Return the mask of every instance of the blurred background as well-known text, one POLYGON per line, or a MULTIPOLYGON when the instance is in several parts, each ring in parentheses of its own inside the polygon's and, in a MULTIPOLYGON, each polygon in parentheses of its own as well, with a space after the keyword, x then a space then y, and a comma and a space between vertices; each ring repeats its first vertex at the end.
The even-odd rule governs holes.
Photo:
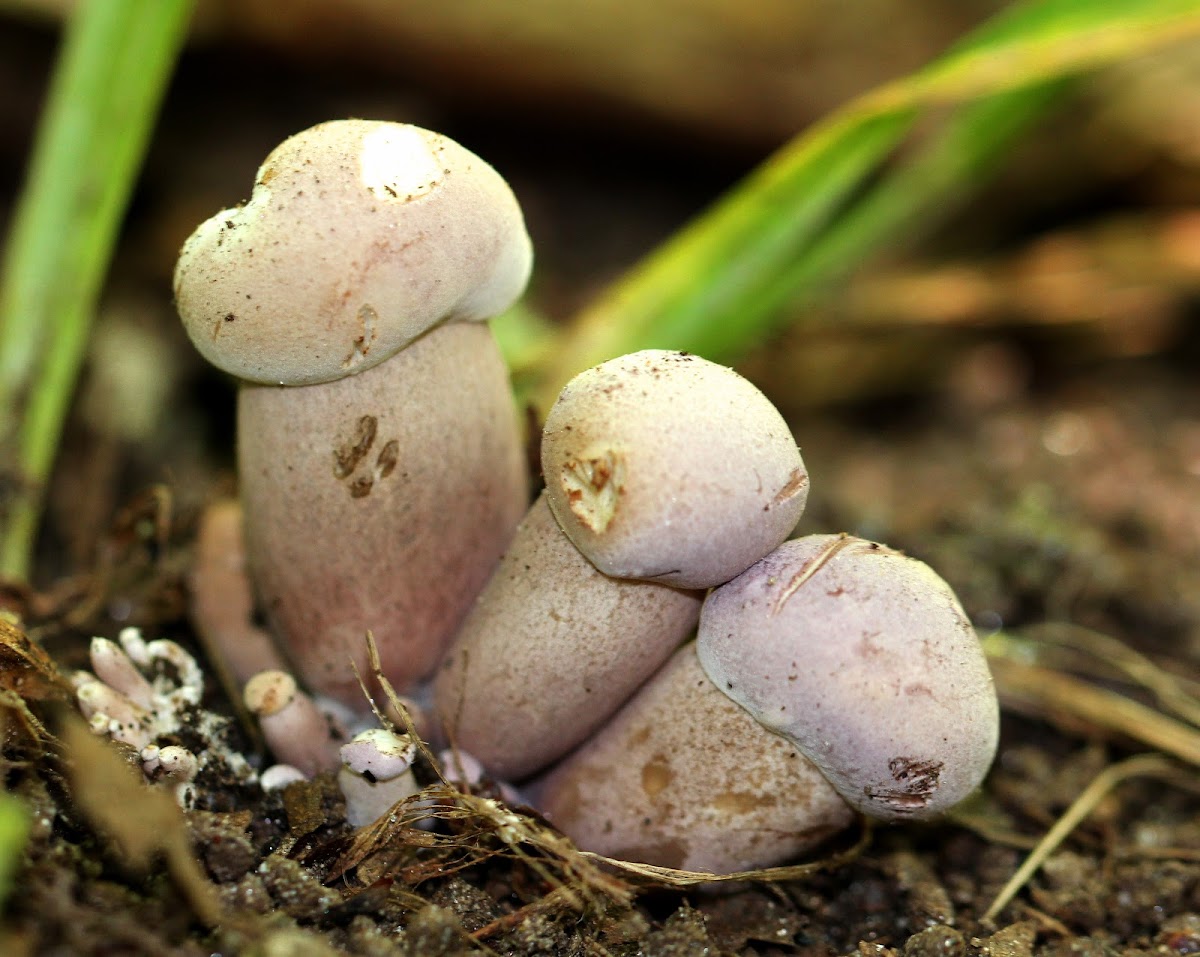
MULTIPOLYGON (((146 529, 148 489, 161 485, 171 496, 171 534, 186 542, 197 509, 232 486, 233 386, 194 355, 170 307, 171 272, 179 245, 199 220, 247 196, 258 162, 283 138, 322 119, 356 116, 411 122, 445 132, 486 158, 508 178, 524 207, 538 257, 528 305, 551 323, 566 323, 613 281, 796 134, 866 90, 915 70, 1005 5, 993 0, 564 0, 397 2, 390 0, 202 0, 134 192, 51 487, 36 580, 49 583, 97 566, 161 559, 146 529)), ((978 190, 949 197, 930 225, 877 252, 795 311, 798 321, 738 356, 738 364, 790 417, 812 474, 814 494, 802 531, 848 530, 890 542, 931 561, 959 589, 972 616, 986 628, 1063 617, 1163 645, 1200 644, 1200 594, 1194 587, 1200 544, 1200 397, 1193 372, 1200 354, 1200 43, 1178 42, 1076 81, 1057 106, 1012 146, 978 190)), ((11 214, 44 98, 66 2, 4 0, 0 19, 0 218, 11 214)), ((177 613, 178 592, 135 588, 95 584, 79 621, 135 622, 177 613)))

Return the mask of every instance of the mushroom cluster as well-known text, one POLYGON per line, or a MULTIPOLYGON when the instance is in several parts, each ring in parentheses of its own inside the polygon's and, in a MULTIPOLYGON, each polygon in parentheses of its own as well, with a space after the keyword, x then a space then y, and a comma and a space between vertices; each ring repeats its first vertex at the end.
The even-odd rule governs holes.
POLYGON ((651 350, 621 357, 580 374, 565 388, 547 416, 540 449, 546 486, 448 652, 434 686, 434 704, 453 740, 501 778, 525 778, 588 738, 690 635, 699 615, 704 590, 728 580, 779 545, 792 532, 807 500, 808 478, 796 444, 781 415, 751 383, 731 370, 691 355, 651 350))
POLYGON ((181 807, 192 807, 196 792, 195 782, 198 776, 252 784, 256 775, 246 760, 233 746, 235 736, 232 720, 203 708, 204 678, 198 662, 180 645, 168 639, 145 640, 137 627, 122 628, 116 642, 96 636, 89 648, 91 671, 77 670, 71 677, 78 706, 93 733, 129 747, 147 780, 169 785, 181 807))
MULTIPOLYGON (((432 693, 433 736, 497 780, 522 783, 530 800, 583 848, 649 863, 726 873, 774 864, 815 845, 862 813, 888 821, 936 815, 971 792, 986 774, 996 747, 999 708, 980 643, 948 585, 925 565, 881 545, 841 534, 791 538, 806 504, 809 476, 787 423, 756 387, 731 370, 686 353, 651 350, 613 359, 572 379, 547 416, 540 449, 545 487, 530 508, 512 396, 485 319, 507 308, 524 289, 531 251, 515 198, 492 167, 444 137, 411 126, 352 120, 322 124, 285 142, 262 164, 249 203, 211 218, 185 243, 176 272, 176 299, 187 330, 204 356, 240 379, 238 450, 249 572, 276 639, 311 691, 356 705, 367 630, 374 633, 388 680, 403 693, 432 693)), ((246 696, 277 756, 303 775, 338 767, 360 825, 412 790, 409 744, 377 731, 342 741, 291 730, 326 721, 289 675, 274 670, 251 681, 246 696)))
POLYGON ((856 812, 881 821, 916 820, 936 815, 966 797, 983 779, 993 758, 998 738, 998 704, 981 645, 949 586, 924 564, 876 543, 843 535, 812 535, 786 542, 733 580, 711 591, 704 604, 696 640, 680 649, 605 728, 538 782, 535 799, 551 819, 584 846, 614 856, 721 874, 765 866, 805 851, 848 823, 856 812))

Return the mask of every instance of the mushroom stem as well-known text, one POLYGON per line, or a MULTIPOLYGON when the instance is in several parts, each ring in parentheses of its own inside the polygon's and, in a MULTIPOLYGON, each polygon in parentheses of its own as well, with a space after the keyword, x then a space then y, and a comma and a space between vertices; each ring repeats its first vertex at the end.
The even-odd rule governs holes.
POLYGON ((213 502, 204 509, 198 525, 192 571, 189 577, 190 592, 189 615, 212 664, 222 672, 222 680, 238 688, 257 672, 285 668, 284 658, 267 632, 254 624, 254 597, 246 565, 242 510, 240 501, 230 499, 213 502))
POLYGON ((95 676, 108 687, 121 694, 142 709, 149 710, 154 706, 155 692, 153 687, 137 668, 133 661, 117 643, 101 637, 94 637, 90 645, 89 656, 95 676))
POLYGON ((153 718, 151 712, 139 706, 123 694, 98 680, 80 681, 76 690, 76 698, 82 712, 93 731, 140 749, 150 743, 153 737, 153 718))
POLYGON ((464 624, 442 666, 434 687, 436 708, 450 740, 483 763, 492 776, 516 781, 547 765, 587 738, 685 640, 697 622, 702 594, 648 582, 614 579, 598 571, 562 533, 543 495, 533 504, 491 580, 464 624))
POLYGON ((321 385, 282 387, 243 384, 238 405, 239 461, 250 567, 262 602, 277 633, 287 636, 290 655, 308 686, 348 702, 362 702, 354 667, 369 675, 365 631, 374 632, 386 676, 399 689, 409 688, 431 672, 508 542, 524 508, 527 490, 518 432, 505 367, 490 331, 482 324, 455 323, 431 330, 385 363, 358 374, 321 385))

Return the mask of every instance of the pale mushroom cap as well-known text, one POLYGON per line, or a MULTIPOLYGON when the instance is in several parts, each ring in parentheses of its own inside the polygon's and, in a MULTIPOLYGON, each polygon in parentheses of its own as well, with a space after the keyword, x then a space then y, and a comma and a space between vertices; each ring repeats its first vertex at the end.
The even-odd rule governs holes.
POLYGON ((441 321, 486 319, 503 311, 519 297, 528 279, 532 254, 519 206, 503 178, 479 157, 440 134, 403 124, 363 120, 326 122, 297 134, 278 146, 260 166, 251 198, 245 205, 218 213, 198 227, 182 248, 175 275, 175 297, 184 325, 198 350, 212 363, 243 380, 292 386, 325 382, 374 366, 441 321))
POLYGON ((362 731, 340 749, 341 757, 346 768, 358 775, 369 775, 376 781, 388 781, 407 772, 416 756, 416 746, 410 737, 379 728, 362 731))
POLYGON ((981 644, 950 587, 925 564, 877 544, 848 536, 818 535, 787 542, 737 578, 710 594, 702 611, 697 644, 700 661, 712 682, 769 729, 792 740, 825 774, 850 805, 870 816, 885 819, 929 817, 959 802, 980 784, 994 758, 998 735, 998 700, 981 644))
POLYGON ((254 714, 263 717, 277 714, 293 701, 298 691, 295 679, 288 673, 277 670, 268 670, 257 673, 248 680, 243 690, 243 701, 247 709, 254 714))
POLYGON ((547 416, 542 445, 542 461, 550 507, 566 535, 604 574, 690 588, 707 588, 731 579, 783 541, 795 527, 807 498, 808 476, 790 430, 780 414, 758 389, 732 370, 685 353, 649 350, 614 359, 578 375, 566 386, 547 416))

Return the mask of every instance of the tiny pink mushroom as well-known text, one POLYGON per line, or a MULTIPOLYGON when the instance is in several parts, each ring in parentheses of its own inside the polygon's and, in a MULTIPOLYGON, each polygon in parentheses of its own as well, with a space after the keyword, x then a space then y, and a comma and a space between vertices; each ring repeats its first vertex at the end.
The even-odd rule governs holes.
POLYGON ((255 715, 268 746, 279 760, 296 768, 308 777, 337 768, 339 763, 339 749, 345 738, 343 729, 322 712, 312 698, 302 691, 290 674, 274 669, 253 675, 243 689, 243 701, 248 711, 255 715))

